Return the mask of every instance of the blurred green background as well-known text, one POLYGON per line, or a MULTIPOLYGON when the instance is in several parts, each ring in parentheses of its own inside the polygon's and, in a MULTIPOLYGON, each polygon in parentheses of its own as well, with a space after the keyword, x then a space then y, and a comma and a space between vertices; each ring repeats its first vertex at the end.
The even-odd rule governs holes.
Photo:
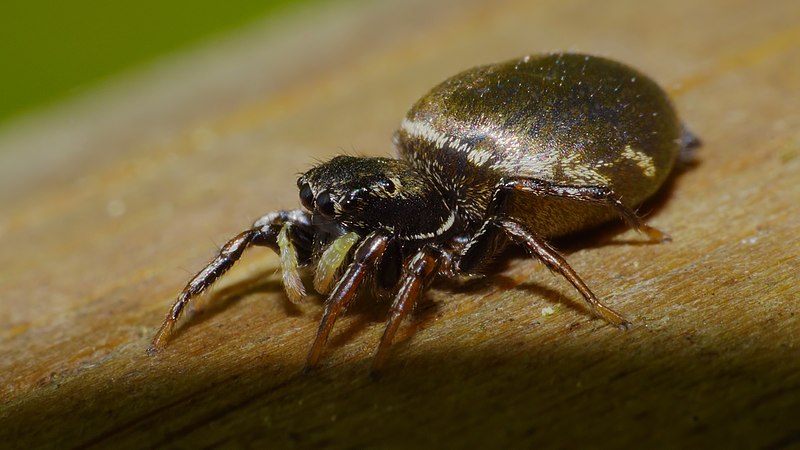
POLYGON ((87 89, 98 82, 151 61, 168 53, 192 46, 241 26, 314 0, 230 0, 226 1, 202 0, 148 0, 126 1, 82 0, 63 1, 51 0, 0 0, 0 124, 20 115, 48 105, 87 89))

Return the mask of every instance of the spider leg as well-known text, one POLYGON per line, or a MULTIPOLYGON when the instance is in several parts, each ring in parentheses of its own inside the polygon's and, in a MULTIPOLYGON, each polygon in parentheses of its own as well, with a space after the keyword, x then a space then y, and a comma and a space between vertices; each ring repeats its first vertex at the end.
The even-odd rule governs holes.
POLYGON ((579 276, 569 265, 565 259, 548 243, 521 225, 513 221, 500 219, 497 223, 507 235, 526 247, 532 255, 540 259, 550 269, 561 274, 581 293, 595 314, 621 329, 628 329, 631 325, 624 317, 612 309, 601 303, 579 276))
POLYGON ((437 269, 440 264, 440 255, 428 245, 409 258, 403 266, 399 289, 395 297, 386 326, 385 330, 373 360, 371 372, 373 377, 377 376, 387 357, 394 337, 403 319, 412 309, 414 304, 421 296, 428 281, 437 273, 437 269))
POLYGON ((353 261, 339 280, 325 303, 325 310, 314 341, 308 355, 305 370, 309 371, 314 369, 317 365, 323 349, 336 320, 339 315, 355 297, 359 287, 368 273, 372 271, 387 247, 389 238, 374 231, 362 241, 355 251, 353 261))
POLYGON ((657 229, 646 224, 633 210, 622 203, 618 195, 610 187, 598 185, 584 186, 555 184, 541 180, 530 178, 515 178, 503 181, 496 191, 490 205, 490 215, 495 208, 501 208, 505 205, 508 195, 513 192, 528 193, 544 197, 557 197, 606 205, 612 207, 623 219, 631 227, 645 234, 654 242, 663 242, 672 240, 669 235, 657 229))
POLYGON ((306 244, 311 238, 310 218, 301 209, 291 211, 282 211, 271 213, 257 220, 251 228, 240 233, 223 245, 214 259, 191 279, 182 291, 170 309, 161 327, 155 336, 147 352, 153 354, 163 349, 167 344, 176 324, 184 309, 192 299, 202 293, 222 275, 233 266, 243 253, 245 249, 252 245, 266 246, 278 251, 278 237, 282 230, 294 231, 289 238, 293 242, 292 251, 300 250, 300 258, 304 261, 310 259, 310 244, 306 244), (290 223, 294 223, 295 227, 284 227, 290 223))
POLYGON ((502 248, 501 237, 505 234, 526 247, 532 255, 544 262, 550 269, 559 273, 569 281, 583 296, 594 313, 619 328, 626 329, 630 327, 630 323, 616 311, 602 304, 562 256, 542 237, 538 236, 522 225, 508 218, 506 212, 509 196, 515 193, 526 193, 542 196, 558 197, 607 205, 611 207, 632 227, 646 234, 654 241, 666 241, 671 240, 667 234, 647 225, 635 212, 623 204, 613 190, 605 186, 582 186, 560 185, 541 180, 529 178, 513 178, 500 183, 494 193, 486 213, 486 219, 478 230, 455 258, 457 271, 472 272, 481 265, 488 255, 492 255, 502 248))

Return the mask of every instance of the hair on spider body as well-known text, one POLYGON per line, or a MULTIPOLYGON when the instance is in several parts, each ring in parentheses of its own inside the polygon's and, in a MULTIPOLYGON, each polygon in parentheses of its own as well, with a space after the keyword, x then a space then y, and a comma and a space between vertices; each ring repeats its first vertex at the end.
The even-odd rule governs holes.
POLYGON ((269 213, 224 245, 215 258, 189 282, 174 303, 148 351, 163 350, 186 303, 206 289, 237 261, 247 246, 267 246, 279 253, 284 287, 292 302, 306 295, 298 271, 301 266, 314 267, 314 289, 328 295, 322 319, 307 359, 307 370, 316 367, 334 323, 368 279, 377 289, 394 293, 389 317, 373 362, 373 372, 382 368, 398 326, 435 277, 452 278, 479 273, 488 261, 510 243, 521 245, 550 269, 562 275, 580 292, 594 313, 616 327, 627 328, 630 322, 601 302, 547 240, 597 225, 618 216, 654 241, 669 240, 667 235, 645 224, 632 210, 655 193, 668 177, 680 158, 700 142, 684 128, 666 94, 654 81, 628 66, 601 57, 557 52, 472 68, 445 80, 411 106, 394 137, 399 158, 338 156, 311 169, 297 179, 302 209, 269 213))

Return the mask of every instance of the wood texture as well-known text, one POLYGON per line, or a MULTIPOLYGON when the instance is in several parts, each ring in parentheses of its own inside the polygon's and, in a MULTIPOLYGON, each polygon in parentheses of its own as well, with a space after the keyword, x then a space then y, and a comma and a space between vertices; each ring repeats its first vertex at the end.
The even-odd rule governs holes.
POLYGON ((783 449, 800 447, 800 300, 797 289, 800 210, 800 5, 795 1, 515 1, 413 2, 343 3, 256 26, 241 35, 174 58, 59 109, 4 129, 0 148, 0 446, 27 447, 395 447, 405 446, 630 448, 654 444, 664 448, 726 447, 783 449), (432 85, 466 67, 556 48, 604 54, 642 69, 668 88, 685 120, 705 142, 695 167, 681 174, 651 206, 649 222, 674 236, 670 245, 640 245, 643 238, 616 225, 560 243, 574 267, 602 299, 632 319, 636 328, 623 333, 590 317, 574 289, 537 263, 512 252, 486 280, 466 286, 437 286, 401 329, 383 380, 372 382, 366 374, 382 330, 387 305, 361 301, 338 323, 317 374, 299 373, 322 311, 319 296, 293 306, 281 291, 275 255, 253 249, 181 325, 170 347, 154 358, 144 352, 175 295, 223 242, 265 211, 297 205, 294 177, 316 161, 340 153, 390 154, 390 136, 408 106, 432 85))

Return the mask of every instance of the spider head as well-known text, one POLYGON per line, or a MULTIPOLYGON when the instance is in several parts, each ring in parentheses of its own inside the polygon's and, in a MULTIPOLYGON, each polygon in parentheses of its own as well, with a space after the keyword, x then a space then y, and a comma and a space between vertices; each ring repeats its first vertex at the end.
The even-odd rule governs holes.
POLYGON ((343 230, 365 232, 382 229, 402 238, 419 239, 437 236, 453 222, 451 211, 437 187, 405 161, 386 158, 375 158, 340 156, 310 169, 297 180, 302 205, 313 213, 313 222, 319 226, 334 226, 343 230))

